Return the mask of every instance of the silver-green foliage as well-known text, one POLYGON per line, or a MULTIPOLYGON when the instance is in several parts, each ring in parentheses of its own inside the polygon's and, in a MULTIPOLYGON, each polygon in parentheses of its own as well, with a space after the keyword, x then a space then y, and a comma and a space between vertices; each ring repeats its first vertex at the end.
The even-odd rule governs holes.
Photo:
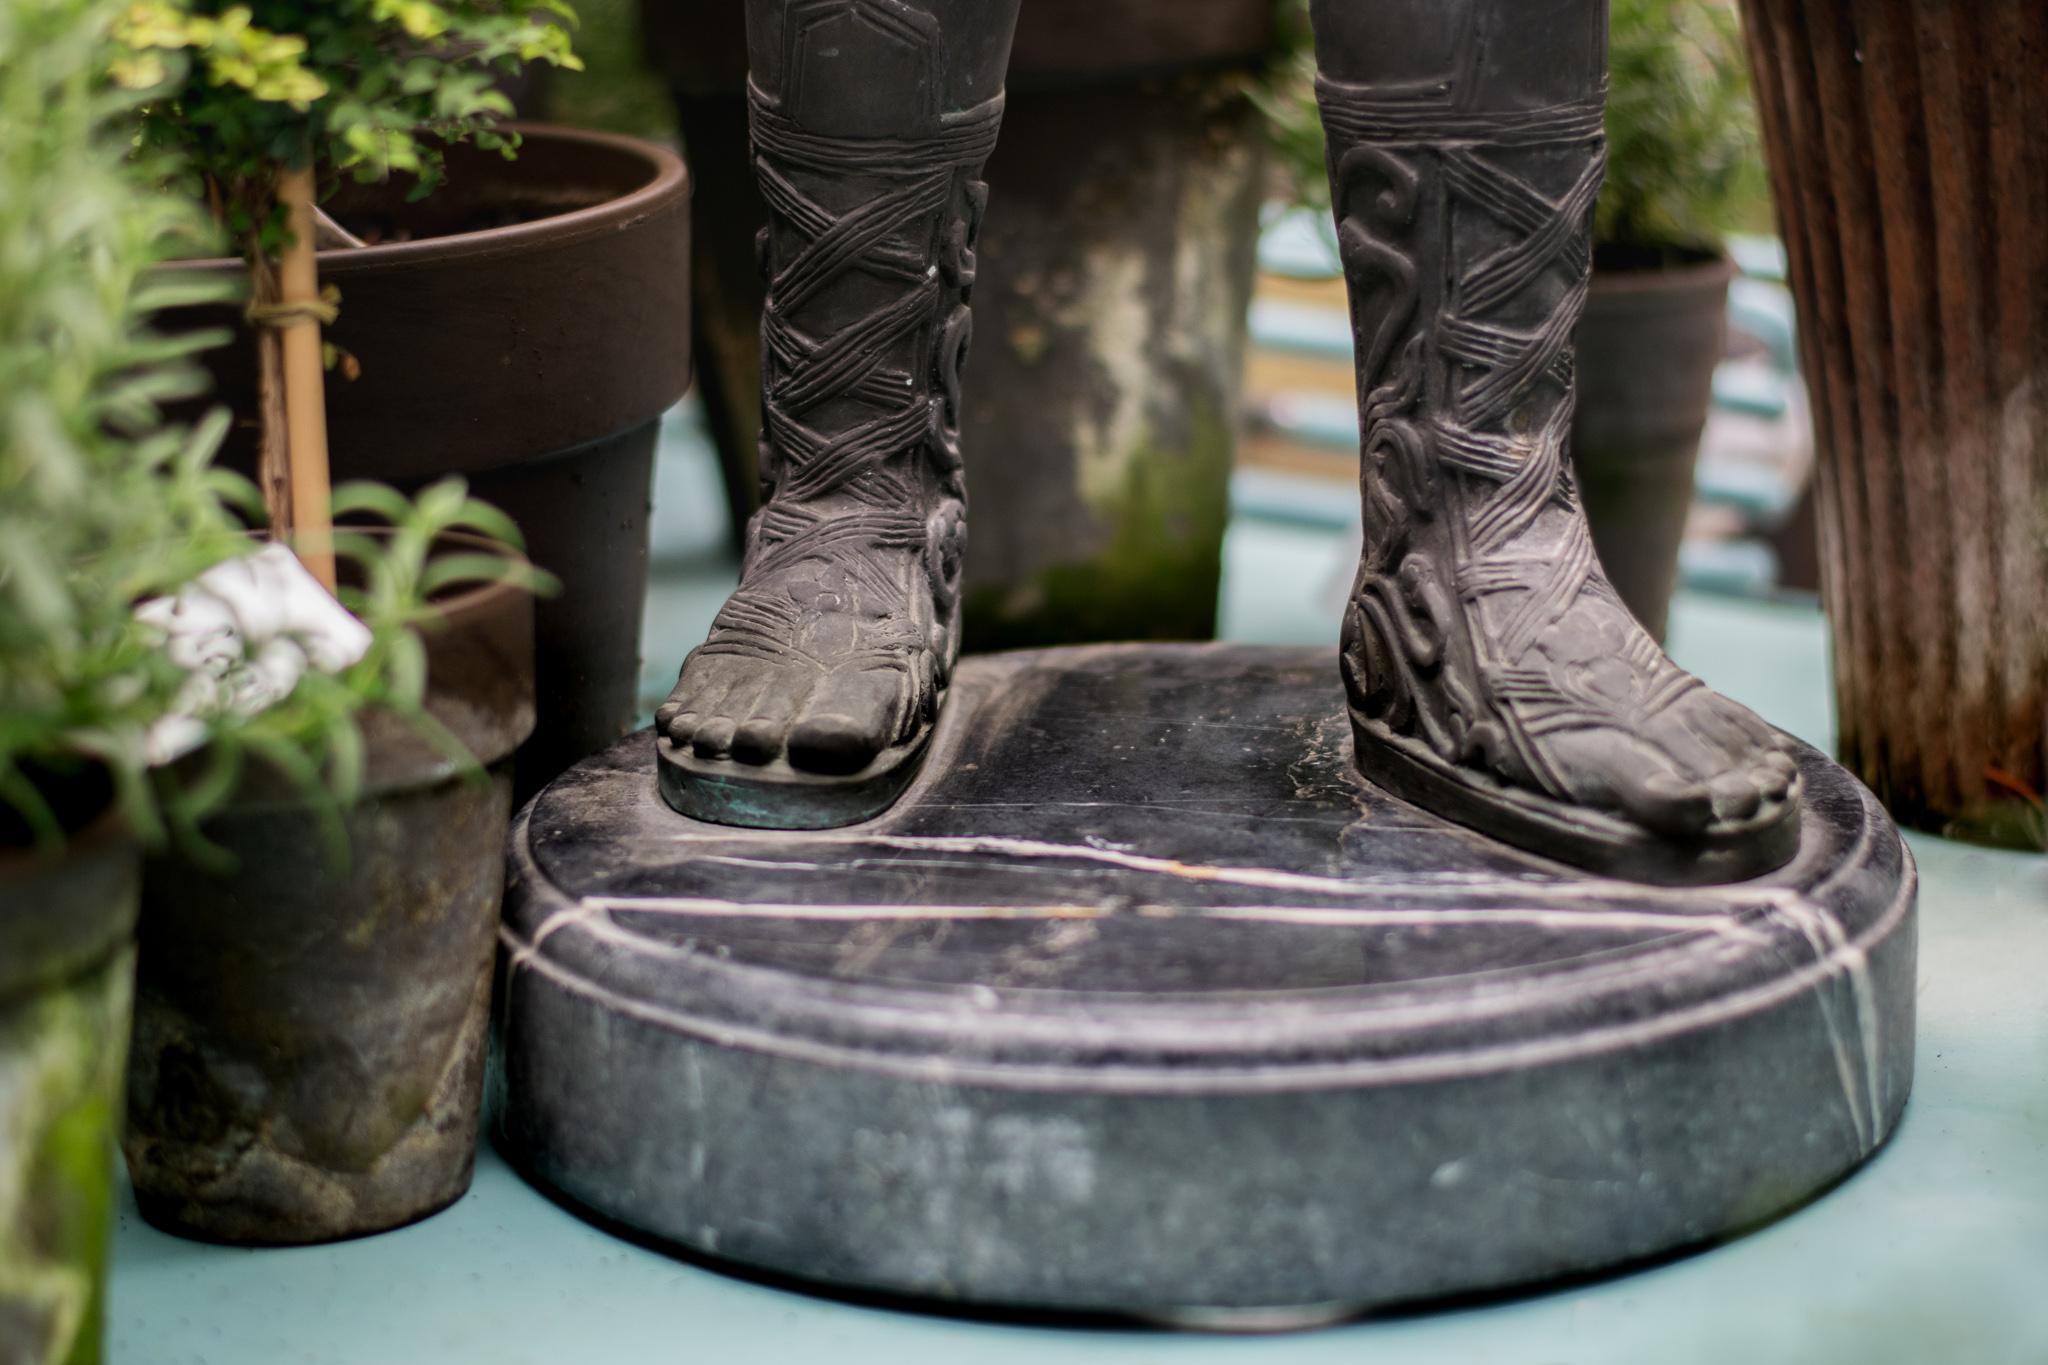
POLYGON ((208 230, 188 204, 142 190, 127 161, 127 99, 106 82, 107 35, 118 6, 103 0, 8 0, 0 6, 0 804, 46 842, 59 837, 58 819, 42 793, 54 779, 97 762, 113 775, 134 823, 146 832, 159 827, 141 764, 141 735, 170 708, 182 680, 132 619, 133 602, 174 589, 241 546, 221 497, 238 495, 234 480, 208 465, 223 417, 192 433, 165 425, 159 407, 203 388, 190 354, 215 338, 158 336, 146 323, 153 308, 217 296, 219 286, 189 277, 151 276, 151 266, 205 242, 208 230))

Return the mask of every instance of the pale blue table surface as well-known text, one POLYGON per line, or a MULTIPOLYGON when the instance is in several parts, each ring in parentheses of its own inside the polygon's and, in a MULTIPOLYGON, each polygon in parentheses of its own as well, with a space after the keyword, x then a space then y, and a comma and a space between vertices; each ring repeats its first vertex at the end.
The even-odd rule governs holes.
MULTIPOLYGON (((1644 1269, 1550 1290, 1283 1336, 1246 1338, 1000 1323, 879 1308, 771 1288, 608 1237, 528 1188, 486 1146, 472 1191, 447 1212, 408 1229, 339 1246, 256 1252, 190 1244, 148 1229, 125 1201, 117 1240, 109 1335, 111 1365, 630 1365, 644 1362, 997 1363, 1357 1362, 1361 1365, 2048 1365, 2048 859, 1913 837, 1922 872, 1918 1075, 1896 1137, 1864 1170, 1812 1205, 1734 1242, 1644 1269)), ((1827 748, 1831 733, 1823 622, 1809 609, 1683 595, 1675 608, 1671 649, 1683 664, 1785 728, 1827 748)), ((1320 589, 1344 568, 1341 537, 1240 520, 1230 535, 1223 629, 1232 638, 1283 643, 1334 640, 1334 599, 1320 589)), ((656 574, 649 629, 650 680, 666 679, 730 579, 731 569, 684 546, 656 574)), ((702 470, 675 476, 701 489, 702 470)))

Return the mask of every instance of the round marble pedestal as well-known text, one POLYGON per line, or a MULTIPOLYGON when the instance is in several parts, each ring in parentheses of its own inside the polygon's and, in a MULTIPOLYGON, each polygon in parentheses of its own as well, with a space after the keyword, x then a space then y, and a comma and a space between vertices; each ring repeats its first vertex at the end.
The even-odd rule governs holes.
POLYGON ((1912 1079, 1915 875, 1902 843, 1867 791, 1816 751, 1802 751, 1807 798, 1801 853, 1779 874, 1731 886, 1669 890, 1588 877, 1487 841, 1383 795, 1353 774, 1334 661, 1327 651, 1120 645, 994 656, 963 663, 923 775, 887 816, 846 830, 773 834, 697 824, 661 803, 647 733, 575 768, 537 798, 515 826, 500 989, 499 1139, 527 1173, 598 1213, 695 1251, 829 1284, 959 1301, 1257 1326, 1587 1272, 1727 1235, 1806 1200, 1870 1156, 1898 1120, 1912 1079))

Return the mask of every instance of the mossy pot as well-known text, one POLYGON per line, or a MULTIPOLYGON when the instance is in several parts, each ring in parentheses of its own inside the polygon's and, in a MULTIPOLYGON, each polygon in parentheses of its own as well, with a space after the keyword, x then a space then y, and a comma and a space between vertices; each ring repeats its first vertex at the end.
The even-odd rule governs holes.
POLYGON ((1574 337, 1578 391, 1572 427, 1572 458, 1599 561, 1626 605, 1652 635, 1663 640, 1694 488, 1698 450, 1712 401, 1713 376, 1724 350, 1726 301, 1735 266, 1724 256, 1693 252, 1664 265, 1640 263, 1627 251, 1597 247, 1587 305, 1574 337))
POLYGON ((0 850, 0 1360, 12 1365, 95 1365, 101 1356, 108 1245, 112 1229, 124 1062, 133 985, 134 937, 140 882, 141 850, 113 818, 103 818, 56 856, 0 850))
POLYGON ((428 710, 472 751, 484 771, 465 770, 397 716, 366 716, 367 778, 360 798, 341 813, 348 847, 343 861, 315 806, 257 775, 204 831, 231 861, 224 870, 183 853, 151 858, 146 867, 125 1150, 142 1216, 166 1231, 206 1240, 255 1245, 318 1243, 372 1233, 421 1219, 459 1198, 471 1181, 483 1078, 490 984, 512 794, 511 754, 534 726, 533 601, 523 590, 493 584, 444 602, 442 627, 428 633, 428 710))
MULTIPOLYGON (((1001 136, 985 170, 991 205, 981 229, 961 427, 971 510, 965 573, 965 648, 979 651, 1095 640, 1208 638, 1214 634, 1265 169, 1263 124, 1242 90, 1276 41, 1272 0, 1026 0, 1017 19, 1001 136)), ((745 7, 734 0, 642 5, 650 53, 673 90, 694 177, 703 190, 692 236, 699 389, 723 466, 733 527, 742 527, 756 504, 762 293, 754 236, 768 217, 748 160, 745 7)))

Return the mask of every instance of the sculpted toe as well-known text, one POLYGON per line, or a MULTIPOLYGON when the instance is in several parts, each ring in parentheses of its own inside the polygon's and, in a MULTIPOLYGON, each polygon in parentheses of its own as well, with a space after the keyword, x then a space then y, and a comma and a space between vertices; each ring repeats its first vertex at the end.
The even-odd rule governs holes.
POLYGON ((736 727, 731 746, 732 755, 741 760, 758 764, 771 762, 782 753, 786 726, 782 719, 770 719, 757 716, 736 727))
POLYGON ((1761 807, 1763 795, 1756 783, 1747 775, 1728 773, 1715 778, 1709 785, 1716 817, 1723 820, 1744 820, 1754 815, 1761 807))
POLYGON ((703 758, 719 758, 727 756, 731 751, 736 729, 734 722, 728 717, 716 716, 706 721, 697 728, 691 740, 692 748, 697 756, 703 758))
POLYGON ((1789 755, 1774 749, 1765 753, 1760 763, 1751 770, 1750 776, 1766 799, 1775 801, 1784 799, 1788 795, 1796 776, 1796 765, 1789 755))
POLYGON ((1705 785, 1687 780, 1668 772, 1650 772, 1634 780, 1620 783, 1618 793, 1625 813, 1649 830, 1672 836, 1687 837, 1702 833, 1714 818, 1713 795, 1705 785))
POLYGON ((829 774, 844 774, 856 772, 871 762, 883 747, 882 736, 872 716, 863 718, 843 713, 826 712, 808 715, 791 731, 787 745, 791 764, 806 770, 829 774))

